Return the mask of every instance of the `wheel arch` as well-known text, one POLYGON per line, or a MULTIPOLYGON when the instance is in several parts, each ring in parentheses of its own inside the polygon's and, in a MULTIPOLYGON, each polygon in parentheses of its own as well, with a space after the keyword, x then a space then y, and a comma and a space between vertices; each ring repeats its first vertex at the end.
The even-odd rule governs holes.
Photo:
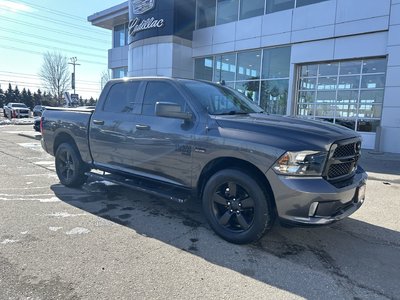
POLYGON ((243 171, 251 173, 253 177, 264 191, 271 198, 271 202, 273 210, 277 209, 276 208, 274 193, 268 180, 264 173, 255 165, 247 161, 241 159, 230 157, 220 157, 222 158, 217 158, 209 162, 203 169, 199 177, 197 188, 197 195, 201 200, 203 194, 204 188, 209 178, 219 171, 226 169, 235 169, 239 171, 243 171))
MULTIPOLYGON (((76 149, 78 150, 77 144, 76 143, 73 137, 69 134, 65 132, 59 132, 54 140, 53 148, 53 152, 54 154, 56 153, 59 146, 64 143, 68 143, 76 149)), ((79 151, 76 152, 78 153, 80 157, 80 155, 79 151)))

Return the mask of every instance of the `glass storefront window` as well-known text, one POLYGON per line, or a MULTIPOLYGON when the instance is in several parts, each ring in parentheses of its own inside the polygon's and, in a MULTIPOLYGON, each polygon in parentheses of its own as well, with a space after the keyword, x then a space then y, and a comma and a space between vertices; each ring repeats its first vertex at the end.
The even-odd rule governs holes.
POLYGON ((342 76, 340 77, 339 78, 338 89, 358 89, 359 87, 360 80, 360 76, 342 76))
POLYGON ((274 78, 285 78, 289 77, 290 68, 290 64, 291 48, 289 47, 278 47, 280 48, 265 49, 263 54, 262 77, 263 79, 274 78))
POLYGON ((212 81, 213 75, 213 57, 204 57, 206 58, 195 59, 195 78, 198 79, 203 80, 212 81))
POLYGON ((237 21, 238 19, 238 10, 239 0, 217 0, 217 25, 224 24, 230 22, 237 21))
POLYGON ((266 5, 266 14, 271 13, 294 8, 295 0, 267 0, 266 5))
POLYGON ((319 70, 318 75, 321 76, 336 75, 338 74, 339 64, 337 63, 327 63, 325 64, 319 64, 319 70))
POLYGON ((126 67, 120 67, 122 68, 118 68, 112 69, 113 79, 126 77, 127 75, 128 68, 126 67))
POLYGON ((384 73, 386 70, 386 62, 381 60, 382 59, 372 59, 370 60, 365 60, 363 63, 363 73, 384 73))
POLYGON ((272 114, 285 115, 287 106, 288 86, 288 80, 266 80, 261 82, 261 86, 260 105, 266 112, 272 114))
POLYGON ((318 72, 318 65, 304 65, 302 66, 301 67, 301 77, 310 77, 317 76, 318 72))
POLYGON ((317 3, 325 1, 328 1, 326 0, 296 0, 296 7, 299 7, 308 5, 317 3))
POLYGON ((261 50, 256 50, 258 51, 244 52, 238 53, 237 62, 237 79, 235 80, 244 80, 259 79, 260 77, 260 70, 261 54, 261 50))
POLYGON ((331 122, 356 130, 364 132, 375 132, 380 123, 384 93, 386 58, 372 59, 325 63, 305 65, 299 66, 299 82, 298 86, 296 107, 298 116, 306 116, 310 118, 324 120, 331 122))
POLYGON ((236 54, 228 54, 220 56, 216 56, 214 68, 214 81, 216 82, 220 82, 224 81, 227 82, 231 81, 235 81, 236 69, 236 54))
POLYGON ((350 61, 346 62, 342 62, 340 65, 340 75, 345 75, 360 74, 361 72, 361 61, 350 61))
POLYGON ((197 16, 196 21, 196 29, 200 29, 203 28, 213 26, 215 25, 215 21, 216 1, 214 0, 197 0, 196 15, 197 16))
POLYGON ((114 35, 113 40, 114 38, 113 45, 114 43, 114 48, 121 47, 127 45, 127 24, 120 24, 122 25, 115 26, 114 29, 114 35))
POLYGON ((240 3, 240 20, 252 17, 259 16, 264 14, 264 10, 265 0, 241 0, 240 3))
POLYGON ((258 81, 250 81, 240 82, 236 82, 235 87, 235 89, 242 93, 255 102, 258 103, 259 95, 260 81, 256 80, 258 81))
POLYGON ((364 88, 369 89, 384 88, 385 84, 385 76, 384 74, 381 74, 377 75, 363 75, 362 80, 361 87, 364 88))

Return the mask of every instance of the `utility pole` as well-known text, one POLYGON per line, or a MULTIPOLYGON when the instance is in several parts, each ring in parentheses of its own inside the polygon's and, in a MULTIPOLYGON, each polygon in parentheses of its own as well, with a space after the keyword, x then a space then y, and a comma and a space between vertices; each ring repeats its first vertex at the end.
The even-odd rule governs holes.
POLYGON ((77 65, 81 65, 77 63, 77 57, 71 57, 70 60, 71 62, 67 64, 69 64, 73 65, 72 82, 72 89, 74 90, 74 94, 76 94, 76 90, 75 79, 76 75, 75 77, 75 66, 77 65))

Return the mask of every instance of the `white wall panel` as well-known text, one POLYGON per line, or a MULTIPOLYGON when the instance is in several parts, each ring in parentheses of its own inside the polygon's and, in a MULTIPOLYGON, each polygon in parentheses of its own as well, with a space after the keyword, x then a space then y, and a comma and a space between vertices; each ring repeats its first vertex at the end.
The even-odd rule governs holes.
POLYGON ((233 42, 235 39, 236 26, 236 22, 233 22, 225 24, 214 27, 213 38, 213 43, 216 44, 220 43, 233 42))
POLYGON ((378 56, 386 55, 387 51, 386 47, 387 43, 387 32, 380 32, 382 33, 377 33, 362 35, 351 36, 349 37, 337 38, 335 44, 335 48, 334 59, 346 59, 363 57, 378 56))
POLYGON ((292 33, 291 42, 293 43, 305 41, 309 41, 321 39, 332 38, 334 35, 335 26, 333 25, 330 25, 326 26, 322 26, 301 30, 293 31, 292 33))
POLYGON ((293 45, 291 53, 291 63, 301 63, 308 62, 321 61, 332 60, 334 56, 334 39, 329 39, 331 40, 326 40, 310 42, 298 44, 293 45))
POLYGON ((331 25, 335 23, 336 1, 327 1, 316 4, 304 6, 294 9, 293 16, 292 30, 299 30, 321 26, 331 25))
POLYGON ((235 39, 238 40, 247 39, 261 36, 262 21, 262 17, 253 17, 255 18, 250 18, 237 22, 236 27, 236 35, 235 39))
POLYGON ((336 22, 339 23, 351 21, 361 19, 366 19, 375 17, 380 16, 389 15, 390 9, 390 0, 337 0, 337 11, 336 22))
POLYGON ((335 36, 342 36, 356 34, 388 30, 389 24, 389 16, 381 16, 383 17, 370 18, 361 20, 351 21, 343 23, 337 23, 335 26, 335 36))
POLYGON ((267 14, 262 17, 262 30, 261 34, 264 35, 271 35, 280 33, 289 32, 291 31, 292 23, 292 17, 293 11, 291 8, 290 10, 286 10, 270 14, 267 14))

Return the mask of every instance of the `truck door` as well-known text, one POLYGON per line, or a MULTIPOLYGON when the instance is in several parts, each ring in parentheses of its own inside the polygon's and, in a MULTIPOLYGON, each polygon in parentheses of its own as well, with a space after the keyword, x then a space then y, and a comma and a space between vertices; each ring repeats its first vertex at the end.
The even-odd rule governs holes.
POLYGON ((133 165, 131 150, 134 146, 134 141, 133 137, 136 131, 137 117, 140 110, 140 91, 141 81, 128 81, 117 83, 111 86, 101 107, 97 107, 91 121, 89 135, 89 140, 92 156, 95 164, 101 167, 124 172, 131 172, 133 165))
POLYGON ((149 80, 147 84, 143 100, 142 112, 136 124, 135 144, 132 153, 136 171, 141 172, 148 176, 175 184, 186 186, 191 186, 192 151, 194 131, 196 127, 196 120, 190 121, 174 118, 160 117, 155 115, 155 106, 157 102, 168 102, 178 104, 182 106, 183 111, 192 112, 183 96, 171 82, 165 81, 149 80))

